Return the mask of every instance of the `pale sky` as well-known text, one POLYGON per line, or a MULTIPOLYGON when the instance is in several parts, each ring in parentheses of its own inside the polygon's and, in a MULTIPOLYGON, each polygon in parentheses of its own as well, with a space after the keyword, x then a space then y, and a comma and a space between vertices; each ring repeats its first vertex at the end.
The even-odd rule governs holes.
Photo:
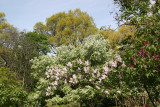
POLYGON ((46 18, 47 18, 59 12, 64 12, 62 11, 69 12, 67 11, 71 9, 73 10, 77 8, 79 8, 83 11, 87 12, 90 16, 92 16, 98 28, 99 28, 102 26, 111 26, 111 28, 116 29, 117 27, 117 23, 114 18, 112 13, 111 15, 110 12, 114 11, 115 7, 113 3, 113 0, 0 0, 0 12, 4 12, 6 14, 6 18, 8 22, 21 31, 22 30, 33 31, 33 26, 34 26, 36 22, 43 22, 45 23, 46 18))

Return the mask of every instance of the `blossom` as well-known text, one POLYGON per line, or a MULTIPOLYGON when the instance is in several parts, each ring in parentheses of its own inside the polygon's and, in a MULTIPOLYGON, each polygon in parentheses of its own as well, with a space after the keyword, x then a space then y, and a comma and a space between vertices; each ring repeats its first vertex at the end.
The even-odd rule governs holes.
POLYGON ((82 64, 82 62, 80 58, 77 62, 78 64, 82 64))
POLYGON ((133 56, 131 57, 134 62, 136 62, 136 60, 133 56))
POLYGON ((147 65, 147 61, 146 60, 144 65, 147 65))
POLYGON ((143 58, 144 56, 144 50, 142 48, 141 55, 143 58))
POLYGON ((97 73, 97 69, 94 70, 93 68, 92 71, 93 73, 97 73))
POLYGON ((140 57, 141 55, 141 54, 138 50, 137 53, 140 57))
POLYGON ((154 53, 154 58, 157 59, 158 59, 158 54, 154 53))
POLYGON ((120 55, 117 55, 116 58, 117 61, 122 62, 122 57, 121 59, 120 55))
POLYGON ((47 79, 48 78, 51 76, 47 75, 47 79))
POLYGON ((148 52, 146 52, 146 56, 149 56, 148 52))
POLYGON ((102 81, 101 77, 100 79, 99 77, 99 83, 103 82, 102 81))
POLYGON ((117 91, 118 94, 121 94, 121 91, 117 91))
POLYGON ((96 89, 100 89, 100 87, 96 86, 96 89))
POLYGON ((124 67, 126 66, 124 62, 124 60, 121 66, 124 67))
POLYGON ((81 69, 78 67, 79 68, 75 71, 79 71, 80 73, 81 69))
POLYGON ((100 72, 98 70, 97 75, 98 78, 100 76, 100 72))
POLYGON ((88 66, 89 66, 89 61, 87 61, 89 60, 85 61, 85 65, 88 66))
POLYGON ((109 92, 107 91, 105 91, 105 94, 109 95, 109 92))
POLYGON ((63 70, 66 72, 67 72, 67 70, 64 66, 63 70))
POLYGON ((49 86, 47 89, 47 92, 50 92, 51 88, 49 86))
POLYGON ((75 74, 73 74, 72 78, 73 76, 73 79, 76 79, 77 78, 75 74))
POLYGON ((102 79, 105 79, 107 76, 106 75, 102 75, 102 79))
POLYGON ((71 62, 68 62, 67 66, 72 67, 72 66, 71 62))
POLYGON ((66 85, 67 81, 66 78, 64 82, 66 85))
POLYGON ((117 66, 117 61, 114 62, 113 60, 111 61, 109 61, 110 66, 116 68, 117 66))
POLYGON ((46 92, 46 96, 49 96, 49 94, 50 93, 46 92))
POLYGON ((92 72, 92 77, 96 77, 95 76, 92 72))
POLYGON ((85 74, 86 73, 87 73, 89 69, 89 67, 84 67, 85 74))
POLYGON ((59 82, 55 81, 54 85, 58 85, 58 83, 59 82))
POLYGON ((130 62, 129 65, 132 69, 133 67, 133 66, 130 62))
POLYGON ((109 70, 108 66, 107 66, 103 67, 103 68, 105 72, 109 72, 109 70))
POLYGON ((53 85, 55 84, 51 83, 52 86, 55 86, 53 85))

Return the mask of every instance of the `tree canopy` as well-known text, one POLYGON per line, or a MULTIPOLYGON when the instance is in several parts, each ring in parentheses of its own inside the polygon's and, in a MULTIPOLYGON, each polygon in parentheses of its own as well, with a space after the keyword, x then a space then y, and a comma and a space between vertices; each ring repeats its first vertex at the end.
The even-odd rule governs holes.
POLYGON ((83 12, 79 9, 75 9, 74 11, 70 10, 69 9, 68 13, 62 12, 55 14, 50 17, 46 19, 46 24, 44 24, 40 22, 36 23, 33 29, 39 33, 46 34, 49 36, 49 41, 51 46, 55 47, 59 46, 63 44, 65 45, 72 44, 76 46, 76 45, 78 41, 81 42, 83 41, 85 37, 92 35, 96 33, 98 29, 97 29, 95 24, 93 18, 90 16, 85 12, 83 12))

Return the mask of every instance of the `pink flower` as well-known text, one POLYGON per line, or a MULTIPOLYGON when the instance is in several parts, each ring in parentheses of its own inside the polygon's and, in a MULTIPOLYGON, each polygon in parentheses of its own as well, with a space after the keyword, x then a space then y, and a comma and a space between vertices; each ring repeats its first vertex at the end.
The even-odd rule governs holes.
POLYGON ((72 66, 71 62, 68 62, 67 66, 72 67, 72 66))
POLYGON ((54 86, 53 82, 52 84, 51 82, 51 86, 54 86))
POLYGON ((100 72, 98 70, 97 75, 98 78, 100 76, 100 72))
POLYGON ((117 61, 122 62, 122 57, 121 59, 120 55, 117 55, 116 58, 117 61))
POLYGON ((111 61, 109 61, 110 66, 116 68, 117 66, 117 61, 113 62, 113 60, 111 61))
POLYGON ((46 96, 49 96, 49 94, 50 93, 46 92, 46 96))
POLYGON ((92 72, 92 76, 94 79, 95 76, 92 72))
POLYGON ((133 57, 131 57, 134 62, 136 62, 136 59, 133 57))
POLYGON ((149 56, 148 52, 146 52, 146 56, 149 56))
POLYGON ((82 64, 82 62, 80 58, 77 62, 78 64, 82 64))
POLYGON ((146 60, 144 65, 147 65, 147 61, 146 60))
POLYGON ((67 69, 65 68, 62 69, 66 72, 67 72, 67 69))
POLYGON ((140 57, 141 55, 141 54, 138 50, 137 53, 140 57))
POLYGON ((85 74, 86 73, 89 71, 89 67, 84 67, 85 74))
POLYGON ((89 60, 85 61, 85 65, 88 66, 89 66, 89 61, 87 61, 89 60))
POLYGON ((72 78, 73 76, 73 79, 76 79, 77 78, 75 74, 73 74, 72 78))
POLYGON ((105 94, 109 95, 109 92, 107 91, 105 91, 105 94))
POLYGON ((126 66, 123 60, 123 64, 120 66, 125 67, 126 66))
POLYGON ((92 71, 93 73, 97 73, 97 69, 94 70, 93 68, 92 71))
POLYGON ((55 81, 54 85, 58 85, 58 83, 59 82, 55 81))
POLYGON ((64 82, 66 85, 67 81, 66 78, 64 82))
POLYGON ((154 53, 154 58, 156 59, 160 58, 158 56, 158 54, 154 53))
POLYGON ((79 68, 75 71, 79 71, 80 73, 81 69, 78 67, 79 68))
POLYGON ((100 89, 100 87, 96 86, 96 89, 100 89))
POLYGON ((133 67, 133 66, 130 62, 129 65, 132 69, 133 67))
POLYGON ((51 88, 49 86, 47 89, 47 92, 50 92, 51 88))
POLYGON ((107 66, 103 67, 103 68, 105 72, 109 72, 109 70, 108 66, 107 66))
POLYGON ((117 93, 121 94, 121 91, 117 91, 117 93))
POLYGON ((102 81, 101 77, 100 79, 99 77, 99 83, 103 82, 102 81))
POLYGON ((51 76, 47 75, 47 79, 48 78, 51 76))
POLYGON ((100 78, 104 79, 108 76, 104 75, 101 75, 103 76, 100 78))
POLYGON ((141 55, 143 58, 144 56, 144 50, 142 48, 141 55))
POLYGON ((56 89, 55 85, 53 88, 56 90, 56 89))

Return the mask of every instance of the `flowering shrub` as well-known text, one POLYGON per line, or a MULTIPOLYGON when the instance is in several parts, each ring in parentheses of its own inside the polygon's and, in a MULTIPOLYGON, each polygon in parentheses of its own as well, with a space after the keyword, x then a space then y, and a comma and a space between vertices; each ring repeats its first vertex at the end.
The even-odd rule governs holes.
POLYGON ((118 85, 120 81, 118 77, 121 73, 119 69, 117 68, 121 69, 121 66, 125 66, 124 62, 122 60, 119 55, 115 57, 114 56, 112 49, 110 49, 110 44, 109 46, 108 40, 106 40, 99 35, 98 35, 87 38, 86 39, 82 44, 78 44, 77 47, 71 46, 73 45, 65 46, 61 46, 56 49, 57 54, 54 56, 41 56, 32 60, 33 65, 32 67, 34 71, 32 74, 34 77, 38 79, 37 87, 35 91, 35 93, 31 94, 33 100, 38 101, 36 100, 43 102, 41 101, 47 100, 48 103, 52 102, 52 104, 59 104, 73 102, 75 102, 73 101, 86 103, 94 102, 95 105, 96 103, 96 98, 98 102, 99 101, 103 99, 105 99, 101 97, 106 97, 113 98, 111 94, 115 94, 119 95, 117 91, 120 91, 119 85, 118 85), (59 97, 59 101, 55 99, 59 97), (112 79, 113 76, 113 81, 112 79), (82 93, 81 95, 79 94, 82 93), (100 98, 97 97, 99 96, 100 98), (92 99, 94 98, 95 100, 92 99))
MULTIPOLYGON (((109 77, 115 73, 117 74, 117 70, 116 70, 119 66, 119 68, 125 66, 125 65, 120 56, 121 55, 117 55, 115 60, 114 60, 107 62, 106 63, 103 67, 104 68, 96 68, 92 67, 90 62, 88 61, 90 60, 83 61, 80 59, 76 60, 78 61, 69 62, 65 65, 67 66, 63 68, 59 68, 58 66, 53 67, 55 68, 50 69, 45 73, 46 75, 46 80, 47 78, 50 82, 50 84, 46 90, 46 96, 55 95, 57 95, 50 100, 47 100, 50 102, 51 100, 52 104, 63 104, 71 102, 76 102, 90 104, 94 105, 97 103, 92 99, 96 99, 97 101, 101 99, 105 96, 109 96, 111 92, 111 96, 116 93, 117 94, 121 94, 121 91, 116 89, 112 89, 112 87, 108 87, 106 84, 110 83, 111 81, 109 77), (58 91, 58 90, 63 92, 63 97, 57 94, 56 91, 58 91), (97 96, 100 96, 100 99, 97 99, 97 96)), ((112 82, 114 82, 113 79, 112 82)))
POLYGON ((153 42, 148 42, 150 41, 146 40, 142 42, 141 41, 137 42, 136 47, 138 47, 133 50, 131 50, 127 52, 125 60, 127 64, 129 67, 127 70, 127 72, 125 74, 126 83, 130 88, 132 90, 136 89, 137 92, 142 93, 148 93, 145 95, 149 97, 148 98, 152 103, 154 106, 158 105, 158 101, 160 101, 159 96, 160 98, 160 92, 159 94, 160 86, 160 69, 159 71, 160 65, 160 51, 159 44, 157 41, 153 42))

